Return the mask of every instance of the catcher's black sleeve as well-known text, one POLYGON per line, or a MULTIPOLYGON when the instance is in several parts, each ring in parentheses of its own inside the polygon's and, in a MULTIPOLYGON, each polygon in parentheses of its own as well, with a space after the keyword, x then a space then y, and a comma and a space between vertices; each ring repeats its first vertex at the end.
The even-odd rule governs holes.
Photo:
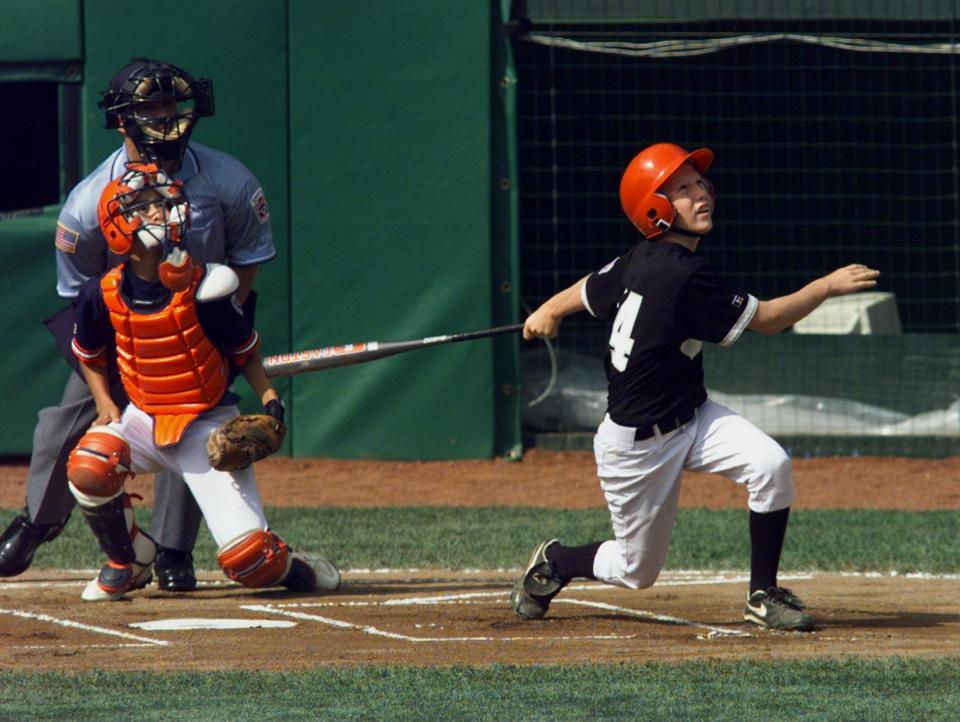
POLYGON ((217 345, 232 352, 249 345, 251 338, 256 337, 256 332, 232 300, 228 298, 197 304, 197 310, 198 318, 205 333, 209 339, 217 345))

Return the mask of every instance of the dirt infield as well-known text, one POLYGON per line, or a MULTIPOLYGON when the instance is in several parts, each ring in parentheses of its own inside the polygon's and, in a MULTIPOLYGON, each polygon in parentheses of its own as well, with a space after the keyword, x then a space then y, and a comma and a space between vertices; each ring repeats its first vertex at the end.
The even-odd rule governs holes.
POLYGON ((784 580, 818 603, 819 629, 813 633, 780 633, 761 630, 742 622, 744 578, 731 575, 665 573, 655 588, 637 593, 592 583, 574 583, 556 599, 546 620, 528 623, 514 616, 508 605, 510 579, 502 574, 441 572, 398 574, 348 574, 343 590, 330 596, 309 596, 278 592, 253 592, 217 581, 189 595, 166 594, 153 588, 132 594, 128 602, 83 604, 77 597, 88 575, 31 571, 15 580, 0 583, 0 669, 187 671, 237 669, 290 671, 330 665, 416 665, 574 663, 839 657, 934 656, 960 653, 960 579, 822 576, 784 580), (146 629, 141 625, 196 618, 289 626, 241 629, 146 629))
MULTIPOLYGON (((69 572, 32 569, 20 577, 0 581, 0 646, 9 653, 0 657, 0 669, 76 670, 143 670, 304 669, 327 665, 414 665, 568 663, 837 657, 936 656, 960 654, 960 576, 807 575, 781 581, 815 604, 816 633, 771 633, 746 624, 741 618, 746 579, 736 574, 668 572, 650 589, 634 593, 594 583, 574 583, 558 597, 545 621, 525 622, 514 616, 508 603, 512 572, 397 571, 386 573, 346 571, 342 591, 325 597, 276 591, 256 592, 227 584, 219 574, 203 574, 201 589, 191 594, 167 594, 152 586, 118 603, 82 603, 78 595, 95 571, 69 572), (150 624, 196 626, 198 617, 204 626, 250 624, 252 628, 152 629, 150 624)), ((527 505, 585 508, 604 505, 589 453, 530 451, 522 463, 496 461, 412 463, 275 458, 257 465, 264 502, 276 506, 527 505)), ((797 508, 935 509, 960 507, 960 458, 928 460, 867 458, 796 460, 797 508)), ((683 480, 682 506, 745 507, 744 490, 719 477, 691 473, 683 480)), ((22 506, 25 468, 22 464, 0 465, 0 507, 22 506)), ((136 478, 130 488, 152 502, 152 482, 136 478)))

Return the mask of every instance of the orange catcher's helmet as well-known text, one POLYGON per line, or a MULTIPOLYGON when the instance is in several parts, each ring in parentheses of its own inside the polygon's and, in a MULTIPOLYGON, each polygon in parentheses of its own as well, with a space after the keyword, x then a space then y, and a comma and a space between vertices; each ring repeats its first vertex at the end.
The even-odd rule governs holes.
POLYGON ((188 219, 188 204, 180 181, 171 179, 153 163, 130 162, 122 175, 109 183, 100 196, 98 207, 98 216, 100 225, 110 250, 121 255, 129 251, 135 236, 148 248, 163 244, 169 249, 174 244, 179 243, 185 232, 188 219), (154 224, 148 222, 140 211, 158 200, 163 202, 165 210, 163 223, 154 224))
POLYGON ((714 152, 706 147, 689 152, 679 146, 669 143, 658 143, 643 149, 628 165, 621 180, 620 189, 621 205, 628 218, 647 239, 653 239, 662 235, 671 228, 675 218, 675 211, 667 196, 657 192, 684 163, 688 162, 703 176, 714 160, 714 152))

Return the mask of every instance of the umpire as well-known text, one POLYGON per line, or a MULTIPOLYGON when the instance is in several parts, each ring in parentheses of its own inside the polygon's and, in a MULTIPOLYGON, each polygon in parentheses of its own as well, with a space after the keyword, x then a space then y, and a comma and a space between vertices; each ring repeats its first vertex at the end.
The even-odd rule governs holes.
MULTIPOLYGON (((69 342, 73 331, 73 305, 80 286, 123 260, 109 251, 99 227, 97 204, 101 190, 124 171, 127 161, 145 160, 154 162, 182 182, 192 197, 193 224, 183 243, 196 263, 226 263, 236 271, 241 283, 234 297, 251 318, 256 297, 252 289, 258 265, 276 256, 266 199, 257 180, 244 165, 231 156, 189 141, 198 118, 215 114, 212 82, 195 78, 177 66, 161 61, 138 57, 114 74, 100 102, 108 129, 118 129, 124 143, 71 191, 60 213, 55 238, 58 294, 72 303, 45 322, 70 360, 69 342)), ((70 374, 59 405, 41 410, 34 433, 25 508, 0 536, 0 577, 16 576, 29 568, 38 545, 54 540, 66 525, 75 502, 66 484, 66 457, 97 416, 97 408, 79 372, 70 374)), ((151 531, 159 546, 155 566, 160 588, 169 591, 190 591, 196 587, 192 556, 202 514, 182 479, 165 472, 157 475, 156 496, 151 531)), ((114 367, 111 379, 115 399, 127 400, 114 367)))

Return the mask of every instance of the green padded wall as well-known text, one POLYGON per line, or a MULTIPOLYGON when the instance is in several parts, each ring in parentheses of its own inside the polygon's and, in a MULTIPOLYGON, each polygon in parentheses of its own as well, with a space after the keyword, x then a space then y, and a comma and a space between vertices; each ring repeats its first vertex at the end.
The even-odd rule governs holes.
MULTIPOLYGON (((55 291, 53 239, 58 208, 49 208, 40 214, 0 218, 0 242, 3 248, 3 260, 0 264, 0 288, 6 311, 0 320, 0 344, 11 352, 4 355, 3 372, 6 409, 10 419, 18 419, 19 423, 10 425, 0 439, 0 456, 17 456, 29 453, 38 409, 58 402, 69 370, 57 352, 50 335, 42 325, 42 320, 62 304, 55 291)), ((0 0, 0 82, 27 81, 75 82, 79 80, 83 47, 80 0, 37 0, 27 3, 17 0, 0 0)), ((0 163, 7 152, 16 152, 17 148, 0 143, 0 163)))
MULTIPOLYGON (((407 339, 491 326, 489 159, 489 6, 484 3, 450 3, 438 0, 416 3, 317 3, 302 0, 290 2, 291 163, 293 334, 295 348, 310 348, 357 341, 407 339)), ((359 366, 295 377, 293 391, 295 411, 294 454, 344 457, 429 458, 487 457, 494 453, 493 351, 487 340, 421 350, 359 366)))
POLYGON ((75 81, 79 79, 83 44, 81 17, 81 0, 0 0, 0 80, 38 80, 75 81))
MULTIPOLYGON (((103 129, 103 113, 95 106, 110 76, 135 55, 166 59, 215 82, 216 116, 201 120, 194 139, 237 156, 260 178, 269 202, 279 257, 260 269, 257 324, 266 354, 354 341, 415 338, 514 322, 516 301, 515 232, 491 230, 491 187, 497 187, 498 208, 516 192, 490 176, 492 141, 499 158, 509 146, 506 126, 491 139, 490 121, 503 122, 501 109, 491 106, 491 44, 504 42, 491 34, 491 7, 481 3, 451 5, 440 0, 402 6, 277 0, 195 1, 188 20, 161 32, 117 32, 118 4, 104 0, 43 0, 9 5, 10 14, 25 29, 23 37, 0 30, 9 53, 0 52, 0 69, 37 79, 79 82, 81 171, 86 174, 119 145, 119 135, 103 129)), ((396 458, 466 458, 519 453, 517 338, 501 338, 428 349, 369 364, 278 381, 291 420, 286 451, 297 455, 396 458)), ((38 380, 16 398, 18 417, 33 419, 38 408, 57 401, 67 371, 39 321, 63 302, 56 296, 52 241, 57 208, 43 215, 0 221, 0 239, 9 250, 0 281, 7 294, 25 284, 14 313, 0 323, 0 333, 8 345, 26 349, 4 366, 10 379, 30 373, 38 380)), ((0 455, 26 454, 30 449, 31 426, 0 441, 0 455)), ((247 392, 244 409, 257 408, 247 392)))
POLYGON ((10 423, 0 438, 0 456, 15 456, 28 454, 31 448, 33 430, 39 409, 58 402, 70 369, 57 351, 52 337, 42 324, 42 320, 64 304, 55 291, 53 238, 58 208, 51 208, 40 214, 0 221, 0 241, 3 247, 4 258, 0 266, 0 290, 7 312, 0 316, 0 347, 6 349, 3 362, 4 394, 6 413, 18 423, 10 423))

